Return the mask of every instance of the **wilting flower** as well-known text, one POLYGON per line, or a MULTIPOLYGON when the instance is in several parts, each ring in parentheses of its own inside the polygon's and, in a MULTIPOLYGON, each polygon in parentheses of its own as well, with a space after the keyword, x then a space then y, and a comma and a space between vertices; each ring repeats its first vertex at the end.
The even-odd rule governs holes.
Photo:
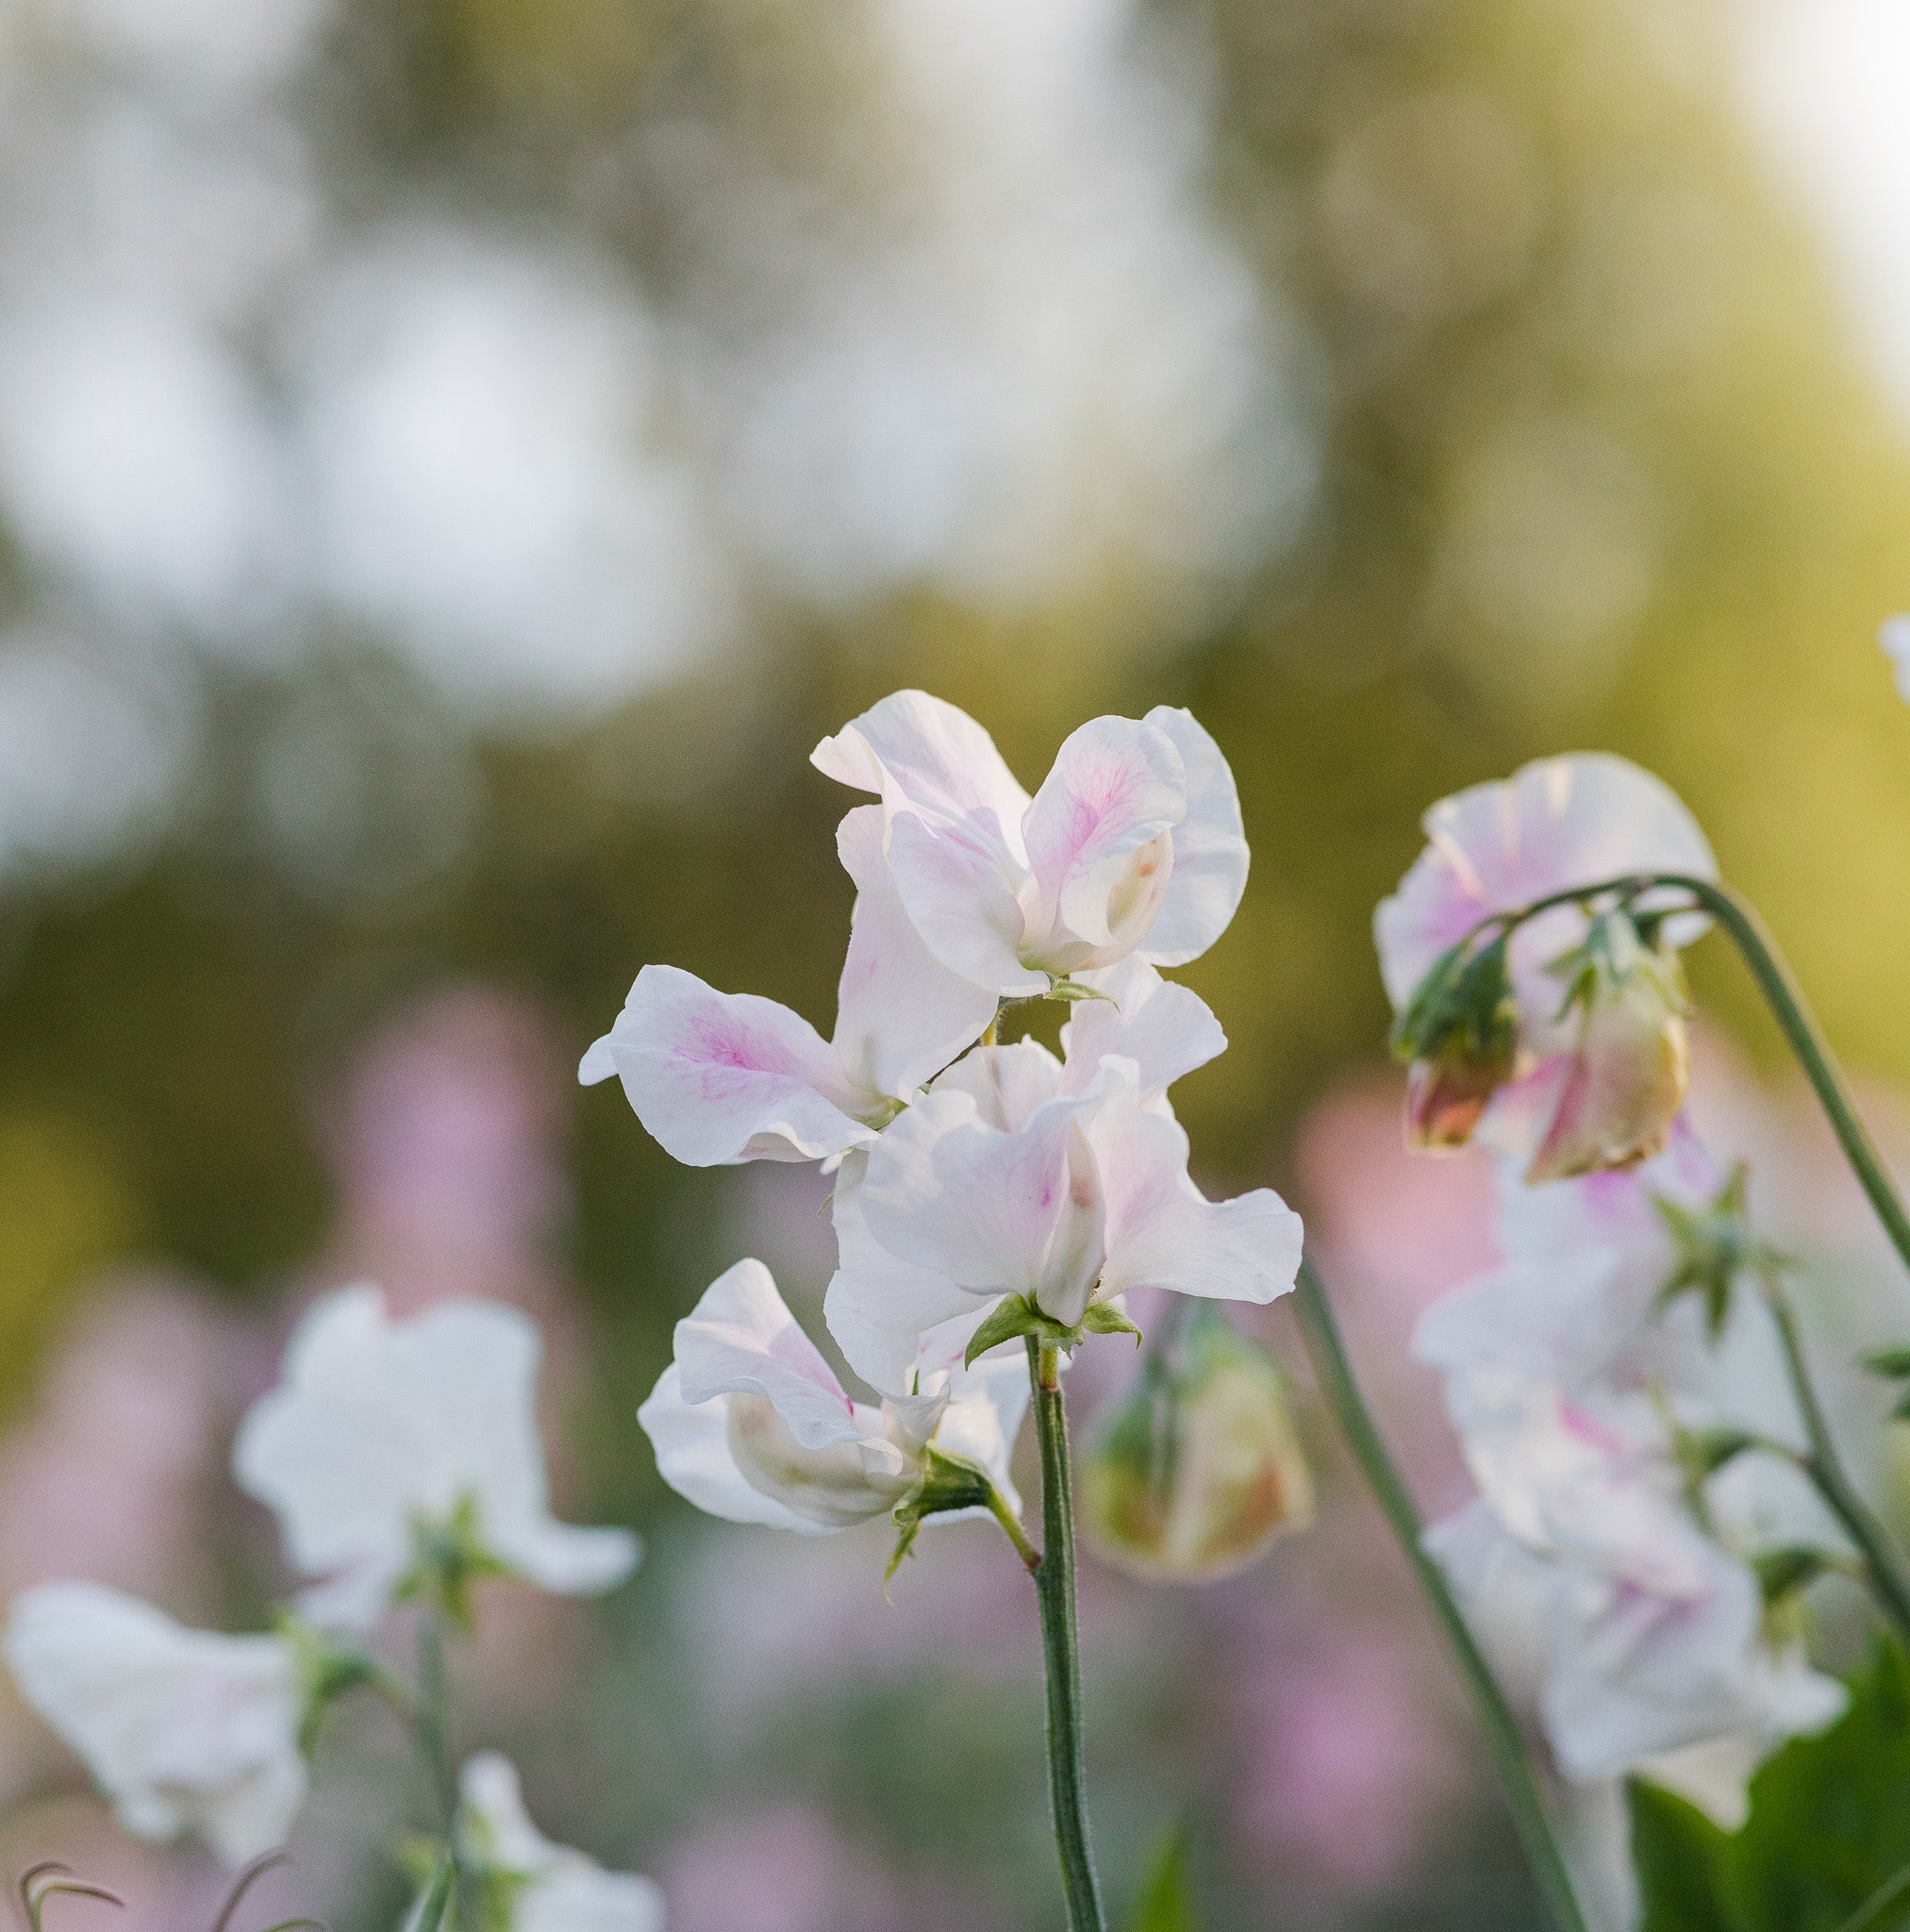
POLYGON ((1267 1354, 1241 1336, 1216 1307, 1195 1307, 1177 1333, 1148 1355, 1138 1386, 1098 1425, 1082 1454, 1081 1475, 1084 1523, 1104 1555, 1120 1566, 1147 1575, 1190 1581, 1222 1577, 1254 1561, 1281 1531, 1304 1526, 1312 1518, 1313 1484, 1295 1429, 1284 1377, 1267 1354))
POLYGON ((838 831, 839 854, 858 889, 840 983, 835 1040, 825 1043, 808 1022, 784 1006, 754 995, 720 993, 683 969, 651 964, 642 968, 612 1032, 591 1045, 579 1070, 587 1085, 618 1074, 641 1123, 674 1158, 689 1165, 715 1165, 756 1158, 805 1160, 835 1156, 869 1139, 929 1078, 981 1035, 996 1013, 994 996, 940 964, 922 943, 903 907, 883 851, 882 809, 867 806, 849 812, 838 831))
POLYGON ((1020 1508, 1008 1474, 1009 1457, 1028 1395, 1022 1359, 1001 1357, 924 1376, 917 1390, 870 1405, 854 1401, 786 1307, 769 1270, 746 1258, 719 1277, 675 1330, 675 1356, 638 1414, 666 1481, 687 1499, 713 1515, 815 1534, 838 1530, 897 1509, 947 1462, 982 1473, 1013 1511, 1020 1508))
POLYGON ((893 694, 819 744, 811 759, 825 774, 881 796, 889 868, 915 930, 944 965, 994 994, 1021 996, 1046 992, 1053 978, 1108 967, 1134 954, 1157 965, 1180 965, 1204 952, 1229 924, 1244 887, 1249 858, 1232 774, 1212 740, 1187 711, 1158 706, 1140 721, 1110 716, 1090 721, 1069 737, 1033 800, 1012 774, 986 731, 958 708, 911 690, 893 694))
POLYGON ((1715 860, 1697 823, 1660 780, 1613 755, 1582 754, 1530 763, 1507 781, 1479 785, 1433 806, 1422 822, 1430 843, 1375 917, 1375 936, 1402 1055, 1413 1059, 1408 1128, 1422 1146, 1458 1146, 1472 1133, 1491 1098, 1533 1062, 1563 1061, 1541 1069, 1531 1142, 1542 1150, 1535 1179, 1644 1158, 1656 1147, 1684 1093, 1685 1046, 1676 950, 1705 929, 1702 915, 1666 911, 1676 892, 1651 891, 1593 914, 1576 902, 1550 908, 1502 938, 1480 930, 1482 923, 1563 891, 1651 872, 1715 878, 1715 860))
POLYGON ((1762 1593, 1754 1572, 1670 1513, 1649 1512, 1653 1531, 1625 1558, 1615 1551, 1590 1565, 1533 1549, 1481 1500, 1431 1527, 1425 1541, 1464 1600, 1501 1627, 1513 1623, 1536 1642, 1541 1661, 1540 1713, 1561 1769, 1575 1780, 1615 1776, 1663 1752, 1730 1736, 1768 1744, 1819 1728, 1841 1713, 1847 1698, 1841 1685, 1811 1669, 1797 1646, 1768 1642, 1762 1593))
POLYGON ((872 1146, 855 1201, 872 1243, 911 1269, 941 1277, 947 1287, 944 1319, 958 1314, 963 1296, 993 1302, 1011 1295, 1050 1324, 1075 1329, 1094 1307, 1140 1287, 1264 1304, 1292 1288, 1301 1250, 1301 1220, 1271 1191, 1262 1189, 1217 1205, 1206 1200, 1188 1178, 1188 1137, 1171 1116, 1145 1104, 1138 1064, 1128 1058, 1107 1055, 1084 1091, 1068 1092, 1063 1068, 1038 1047, 1028 1042, 971 1053, 872 1146))
POLYGON ((458 1851, 483 1904, 478 1922, 491 1932, 663 1932, 666 1912, 660 1889, 646 1876, 607 1871, 583 1853, 549 1841, 526 1815, 516 1769, 500 1754, 487 1751, 466 1761, 459 1778, 458 1851))
POLYGON ((291 1643, 274 1635, 235 1636, 188 1629, 139 1599, 88 1582, 35 1586, 14 1600, 5 1640, 6 1658, 26 1701, 83 1758, 129 1832, 156 1841, 197 1831, 227 1865, 238 1866, 283 1842, 307 1791, 307 1767, 298 1743, 304 1699, 298 1664, 291 1643))
POLYGON ((374 1620, 422 1564, 436 1560, 502 1569, 554 1591, 589 1594, 614 1587, 637 1562, 639 1545, 625 1529, 568 1526, 552 1518, 534 1402, 541 1341, 534 1323, 513 1307, 473 1300, 443 1301, 410 1320, 391 1322, 376 1287, 361 1284, 326 1296, 305 1316, 287 1351, 281 1384, 252 1407, 239 1431, 234 1460, 239 1484, 276 1511, 291 1561, 302 1573, 329 1579, 303 1599, 313 1621, 360 1628, 374 1620))

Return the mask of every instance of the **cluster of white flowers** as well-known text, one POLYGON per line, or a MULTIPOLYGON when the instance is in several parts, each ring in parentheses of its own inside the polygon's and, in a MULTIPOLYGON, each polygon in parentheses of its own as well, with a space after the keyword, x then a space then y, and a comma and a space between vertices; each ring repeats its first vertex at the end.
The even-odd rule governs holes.
POLYGON ((760 1262, 739 1262, 677 1327, 674 1359, 639 1412, 666 1481, 708 1512, 815 1534, 890 1512, 905 1524, 977 1507, 973 1484, 936 1485, 949 1466, 985 1476, 997 1500, 1017 1510, 1006 1465, 1028 1395, 1021 1336, 1073 1344, 1085 1331, 1127 1325, 1120 1297, 1143 1287, 1263 1304, 1292 1288, 1301 1250, 1300 1220, 1269 1190, 1209 1203, 1188 1177, 1188 1144, 1166 1097, 1171 1082, 1223 1051, 1226 1040, 1204 1001, 1158 973, 1204 953, 1232 920, 1249 859, 1232 774, 1213 741, 1187 712, 1159 707, 1141 721, 1104 716, 1074 731, 1032 799, 973 719, 921 691, 892 694, 816 749, 818 769, 881 800, 844 816, 837 843, 856 892, 832 1041, 789 1009, 754 995, 719 993, 678 968, 645 966, 616 1025, 583 1059, 586 1082, 618 1074, 641 1122, 667 1150, 689 1164, 814 1159, 832 1166, 839 1259, 824 1315, 844 1357, 880 1404, 854 1400, 792 1319, 760 1262), (994 1042, 998 1018, 1012 1003, 1050 995, 1071 1003, 1059 1058, 1037 1041, 994 1042))
MULTIPOLYGON (((159 1840, 195 1830, 227 1864, 239 1866, 283 1842, 307 1793, 307 1746, 329 1700, 355 1683, 379 1680, 383 1668, 353 1646, 404 1598, 457 1591, 477 1574, 510 1574, 556 1592, 601 1592, 628 1575, 640 1552, 625 1530, 573 1527, 552 1518, 534 1407, 540 1340, 528 1317, 498 1303, 446 1301, 407 1321, 391 1321, 375 1288, 358 1285, 329 1295, 308 1312, 288 1349, 282 1381, 243 1418, 233 1458, 239 1483, 277 1513, 291 1567, 315 1582, 278 1632, 238 1636, 184 1628, 149 1604, 91 1582, 52 1582, 25 1591, 12 1604, 5 1656, 26 1700, 83 1758, 131 1833, 159 1840)), ((524 1817, 511 1768, 491 1753, 465 1766, 456 1834, 469 1873, 496 1878, 511 1932, 541 1932, 587 1922, 608 1932, 660 1932, 662 1910, 649 1880, 601 1872, 581 1855, 546 1844, 524 1817)))
MULTIPOLYGON (((1703 1148, 1685 1114, 1684 1037, 1674 952, 1705 929, 1672 890, 1570 898, 1515 928, 1500 963, 1472 990, 1446 972, 1454 1024, 1429 1028, 1415 997, 1491 920, 1571 890, 1650 874, 1715 877, 1709 847, 1691 815, 1659 781, 1619 758, 1551 758, 1438 804, 1425 816, 1428 847, 1374 922, 1384 974, 1416 1062, 1408 1124, 1421 1143, 1451 1146, 1478 1133, 1499 1167, 1501 1267, 1440 1298, 1420 1321, 1414 1352, 1444 1376, 1448 1409, 1481 1493, 1428 1533, 1428 1545, 1490 1630, 1520 1626, 1539 1650, 1540 1712, 1562 1770, 1578 1780, 1612 1776, 1679 1747, 1729 1738, 1759 1745, 1824 1724, 1844 1707, 1843 1687, 1810 1669, 1785 1620, 1769 1613, 1754 1557, 1769 1511, 1757 1506, 1754 1455, 1715 1473, 1689 1452, 1706 1428, 1724 1424, 1711 1355, 1718 1326, 1758 1321, 1762 1308, 1730 1299, 1737 1260, 1750 1254, 1739 1183, 1703 1148)), ((1759 1418, 1767 1436, 1795 1437, 1797 1417, 1759 1418)))

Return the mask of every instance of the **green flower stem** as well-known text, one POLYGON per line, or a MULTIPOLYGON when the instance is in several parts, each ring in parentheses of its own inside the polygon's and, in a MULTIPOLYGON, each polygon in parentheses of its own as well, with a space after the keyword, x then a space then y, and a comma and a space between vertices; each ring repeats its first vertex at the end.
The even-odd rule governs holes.
POLYGON ((988 1507, 1008 1538, 1024 1566, 1033 1574, 1038 1573, 1041 1556, 1029 1540, 1021 1524, 999 1491, 990 1483, 988 1507))
POLYGON ((1614 892, 1630 896, 1656 887, 1686 891, 1729 935, 1758 986, 1813 1088, 1851 1166, 1903 1264, 1910 1268, 1910 1215, 1852 1100, 1844 1078, 1795 977, 1757 911, 1731 888, 1711 880, 1676 874, 1631 874, 1552 894, 1501 920, 1486 920, 1481 926, 1503 924, 1507 930, 1544 910, 1614 892))
POLYGON ((1105 1932, 1106 1924, 1091 1857, 1086 1815, 1071 1469, 1057 1347, 1030 1336, 1026 1342, 1041 1462, 1044 1544, 1034 1572, 1043 1639, 1046 1672, 1047 1740, 1052 1813, 1071 1932, 1105 1932))
POLYGON ((1309 1262, 1302 1260, 1294 1300, 1303 1337, 1321 1391, 1334 1413, 1450 1644, 1472 1697, 1522 1845, 1560 1932, 1588 1932, 1520 1726, 1437 1563, 1423 1549, 1418 1509, 1361 1395, 1322 1285, 1309 1262))
POLYGON ((1851 1479, 1838 1454, 1810 1374, 1795 1307, 1776 1278, 1767 1276, 1762 1283, 1764 1295, 1776 1325, 1793 1394, 1804 1427, 1809 1451, 1797 1460, 1858 1550, 1873 1597, 1906 1643, 1910 1645, 1910 1584, 1882 1525, 1851 1479))
POLYGON ((1910 1904, 1910 1867, 1906 1867, 1886 1882, 1861 1906, 1858 1910, 1838 1928, 1838 1932, 1887 1932, 1903 1924, 1902 1909, 1910 1904))

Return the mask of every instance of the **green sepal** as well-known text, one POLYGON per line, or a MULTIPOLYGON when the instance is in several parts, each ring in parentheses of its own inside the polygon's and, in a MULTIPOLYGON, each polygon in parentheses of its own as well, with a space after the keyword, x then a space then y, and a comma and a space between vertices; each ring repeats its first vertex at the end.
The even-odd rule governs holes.
POLYGON ((1509 1074, 1517 1050, 1520 1013, 1508 973, 1508 933, 1502 931, 1476 948, 1470 936, 1448 948, 1434 963, 1396 1020, 1389 1035, 1390 1051, 1402 1063, 1454 1053, 1470 1061, 1503 1064, 1509 1074))
POLYGON ((1711 1426, 1679 1433, 1679 1449, 1681 1456, 1701 1478, 1708 1478, 1742 1454, 1765 1446, 1764 1441, 1755 1433, 1729 1426, 1711 1426))
POLYGON ((459 1497, 449 1516, 439 1522, 414 1523, 414 1561, 394 1591, 394 1601, 418 1600, 439 1608, 456 1629, 468 1635, 475 1624, 470 1591, 478 1580, 511 1575, 510 1568, 491 1554, 483 1541, 477 1500, 467 1493, 459 1497))
POLYGON ((1094 1303, 1088 1307, 1080 1327, 1087 1334, 1127 1334, 1134 1336, 1138 1348, 1144 1339, 1142 1330, 1122 1311, 1111 1303, 1094 1303))
POLYGON ((403 1924, 401 1932, 440 1932, 449 1920, 457 1865, 449 1850, 440 1848, 433 1864, 428 1880, 422 1888, 403 1924))
POLYGON ((1678 1248, 1679 1265, 1658 1292, 1657 1307, 1664 1308, 1687 1292, 1698 1296, 1702 1306, 1708 1338, 1717 1341, 1728 1321, 1735 1284, 1746 1272, 1771 1279, 1795 1265, 1788 1257, 1752 1234, 1747 1210, 1748 1167, 1741 1161, 1736 1165, 1717 1197, 1700 1208, 1688 1208, 1661 1195, 1653 1196, 1653 1206, 1678 1248))
POLYGON ((1910 1380, 1910 1345, 1893 1345, 1873 1350, 1860 1357, 1861 1364, 1868 1373, 1886 1379, 1910 1380))
POLYGON ((1119 1005, 1112 995, 1099 989, 1088 986, 1067 975, 1052 976, 1046 996, 1069 1004, 1096 1001, 1119 1005))
POLYGON ((1193 1906, 1188 1840, 1185 1827, 1176 1825, 1164 1834, 1151 1858, 1126 1932, 1199 1932, 1193 1906))
POLYGON ((1022 1294, 1006 1294, 974 1332, 965 1349, 964 1365, 972 1368, 976 1360, 994 1347, 1031 1335, 1043 1342, 1071 1349, 1080 1340, 1080 1330, 1067 1326, 1047 1314, 1022 1294))
POLYGON ((309 1757, 330 1705, 352 1690, 378 1680, 383 1671, 377 1660, 363 1652, 336 1646, 324 1633, 288 1613, 279 1619, 278 1631, 291 1651, 301 1692, 301 1709, 298 1731, 299 1750, 309 1757))
POLYGON ((996 1494, 992 1479, 978 1465, 942 1452, 931 1443, 923 1452, 922 1474, 914 1487, 895 1505, 890 1516, 900 1533, 883 1576, 886 1587, 904 1560, 910 1553, 923 1521, 931 1515, 990 1507, 996 1494))
POLYGON ((1823 1549, 1808 1545, 1787 1545, 1758 1554, 1750 1559, 1768 1611, 1778 1610, 1821 1576, 1840 1568, 1837 1557, 1823 1549))
POLYGON ((1890 1411, 1892 1420, 1910 1421, 1910 1391, 1906 1391, 1890 1411))

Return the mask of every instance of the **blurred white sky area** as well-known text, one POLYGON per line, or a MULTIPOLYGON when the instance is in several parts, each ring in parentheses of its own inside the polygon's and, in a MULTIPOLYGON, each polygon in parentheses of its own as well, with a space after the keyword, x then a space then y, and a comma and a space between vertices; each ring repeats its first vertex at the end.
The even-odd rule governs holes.
MULTIPOLYGON (((1288 326, 1207 206, 1213 140, 1200 53, 1125 0, 846 0, 822 28, 795 0, 709 0, 734 88, 666 99, 612 138, 623 199, 670 224, 667 275, 619 251, 599 196, 511 218, 397 143, 357 141, 324 87, 336 0, 0 0, 0 524, 20 559, 0 615, 0 869, 87 858, 162 826, 189 763, 200 683, 222 661, 276 675, 345 646, 384 648, 475 724, 560 727, 762 632, 790 607, 839 615, 920 586, 986 610, 1038 611, 1113 584, 1138 641, 1172 640, 1303 522, 1312 447, 1288 326)), ((1910 0, 1749 0, 1745 96, 1779 166, 1824 225, 1876 351, 1910 410, 1910 0)))

